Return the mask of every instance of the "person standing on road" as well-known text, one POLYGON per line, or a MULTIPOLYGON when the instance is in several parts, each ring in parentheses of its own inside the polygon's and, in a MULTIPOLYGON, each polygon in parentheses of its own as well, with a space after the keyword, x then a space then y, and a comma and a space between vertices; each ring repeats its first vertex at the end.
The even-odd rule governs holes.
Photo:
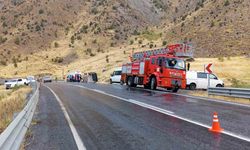
POLYGON ((187 71, 191 70, 190 69, 190 63, 188 63, 187 66, 187 71))

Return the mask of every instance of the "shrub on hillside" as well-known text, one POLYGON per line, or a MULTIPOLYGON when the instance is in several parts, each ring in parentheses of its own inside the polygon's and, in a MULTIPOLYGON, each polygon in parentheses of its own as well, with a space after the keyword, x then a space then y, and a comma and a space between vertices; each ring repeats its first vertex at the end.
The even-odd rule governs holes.
POLYGON ((2 44, 6 42, 7 40, 7 38, 5 37, 0 36, 0 44, 2 44))
POLYGON ((43 14, 44 12, 43 8, 42 10, 41 8, 39 11, 39 14, 43 14))
POLYGON ((142 44, 143 42, 144 41, 140 40, 139 39, 138 44, 142 44))
POLYGON ((114 47, 115 43, 112 42, 110 45, 110 47, 114 47))
POLYGON ((93 57, 96 55, 94 53, 90 53, 90 56, 93 57))
POLYGON ((18 67, 18 66, 16 62, 14 64, 15 69, 16 68, 18 67))
POLYGON ((166 46, 167 45, 167 41, 163 41, 162 44, 164 46, 166 46))
POLYGON ((59 46, 59 45, 56 41, 54 44, 55 49, 56 48, 60 47, 59 46))
POLYGON ((65 60, 61 57, 55 57, 57 58, 52 58, 52 62, 59 63, 61 63, 65 60))
POLYGON ((98 43, 97 42, 97 40, 95 39, 91 42, 94 44, 98 43))
POLYGON ((36 30, 37 31, 41 31, 41 27, 38 25, 37 24, 35 28, 36 30))
POLYGON ((210 27, 214 27, 215 25, 214 21, 212 21, 210 25, 210 27))
POLYGON ((106 55, 106 62, 109 63, 109 57, 110 56, 106 55))
POLYGON ((223 62, 224 61, 224 57, 218 57, 218 61, 223 62))
POLYGON ((230 5, 230 2, 227 0, 224 2, 224 6, 226 6, 230 5))
POLYGON ((81 36, 77 36, 77 40, 82 40, 82 37, 81 36))
POLYGON ((133 35, 141 35, 139 34, 141 33, 136 30, 134 30, 132 34, 133 35))
POLYGON ((75 37, 73 36, 71 36, 71 44, 74 44, 75 40, 75 37))
POLYGON ((16 45, 20 45, 20 40, 17 36, 14 41, 14 42, 16 45))
POLYGON ((7 64, 8 63, 4 60, 2 60, 1 59, 0 64, 6 66, 7 64))
POLYGON ((131 45, 135 42, 133 40, 130 40, 130 45, 131 45))
POLYGON ((151 48, 153 48, 154 45, 152 43, 148 46, 151 48))
POLYGON ((2 25, 3 29, 4 28, 8 26, 6 22, 3 22, 2 25))
POLYGON ((98 12, 97 8, 95 7, 91 9, 91 13, 93 14, 97 14, 98 12))

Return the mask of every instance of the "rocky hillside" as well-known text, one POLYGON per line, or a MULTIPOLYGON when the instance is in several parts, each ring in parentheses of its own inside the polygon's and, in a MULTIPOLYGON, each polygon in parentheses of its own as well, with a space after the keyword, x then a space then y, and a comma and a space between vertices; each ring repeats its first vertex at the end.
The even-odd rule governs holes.
POLYGON ((108 52, 110 48, 114 47, 118 49, 126 48, 126 45, 131 45, 135 47, 143 47, 147 48, 160 47, 168 43, 183 42, 189 42, 193 44, 195 48, 195 56, 198 57, 243 55, 247 55, 250 51, 250 36, 249 32, 250 28, 250 0, 8 0, 10 1, 0 0, 0 53, 1 65, 5 65, 22 61, 28 61, 28 55, 43 51, 60 51, 64 48, 72 52, 61 58, 54 56, 45 56, 49 58, 53 57, 53 62, 64 62, 69 63, 75 59, 87 56, 92 57, 100 53, 104 53, 108 52))

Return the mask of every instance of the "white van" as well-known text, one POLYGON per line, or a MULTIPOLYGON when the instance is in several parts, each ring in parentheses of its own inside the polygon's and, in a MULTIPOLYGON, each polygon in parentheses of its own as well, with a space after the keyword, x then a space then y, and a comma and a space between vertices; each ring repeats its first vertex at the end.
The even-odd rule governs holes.
MULTIPOLYGON (((199 89, 207 89, 208 85, 208 73, 196 71, 187 71, 186 74, 186 83, 188 88, 192 90, 199 89)), ((216 75, 212 74, 210 74, 210 87, 224 87, 224 82, 222 80, 218 79, 218 77, 216 75)))
POLYGON ((115 83, 120 83, 121 78, 122 68, 120 67, 116 68, 115 68, 114 72, 111 74, 110 79, 110 84, 115 83))

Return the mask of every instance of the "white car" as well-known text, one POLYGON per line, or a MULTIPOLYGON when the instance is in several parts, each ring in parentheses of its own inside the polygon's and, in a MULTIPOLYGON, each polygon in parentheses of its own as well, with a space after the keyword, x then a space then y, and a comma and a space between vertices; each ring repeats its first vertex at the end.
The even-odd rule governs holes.
POLYGON ((14 88, 15 86, 28 85, 29 83, 30 82, 26 80, 28 79, 24 79, 18 78, 20 79, 15 79, 9 80, 6 82, 5 83, 5 88, 8 89, 14 88))
POLYGON ((29 83, 33 83, 36 82, 35 77, 33 76, 27 76, 27 80, 29 83))
MULTIPOLYGON (((192 90, 199 89, 207 89, 208 87, 208 78, 209 74, 204 72, 194 71, 187 71, 186 74, 186 83, 187 87, 190 87, 188 88, 192 90)), ((210 87, 224 87, 224 82, 218 78, 215 74, 210 74, 210 87)))
POLYGON ((110 79, 110 84, 115 83, 120 83, 121 78, 122 68, 120 67, 116 68, 115 68, 114 72, 111 74, 110 79))

